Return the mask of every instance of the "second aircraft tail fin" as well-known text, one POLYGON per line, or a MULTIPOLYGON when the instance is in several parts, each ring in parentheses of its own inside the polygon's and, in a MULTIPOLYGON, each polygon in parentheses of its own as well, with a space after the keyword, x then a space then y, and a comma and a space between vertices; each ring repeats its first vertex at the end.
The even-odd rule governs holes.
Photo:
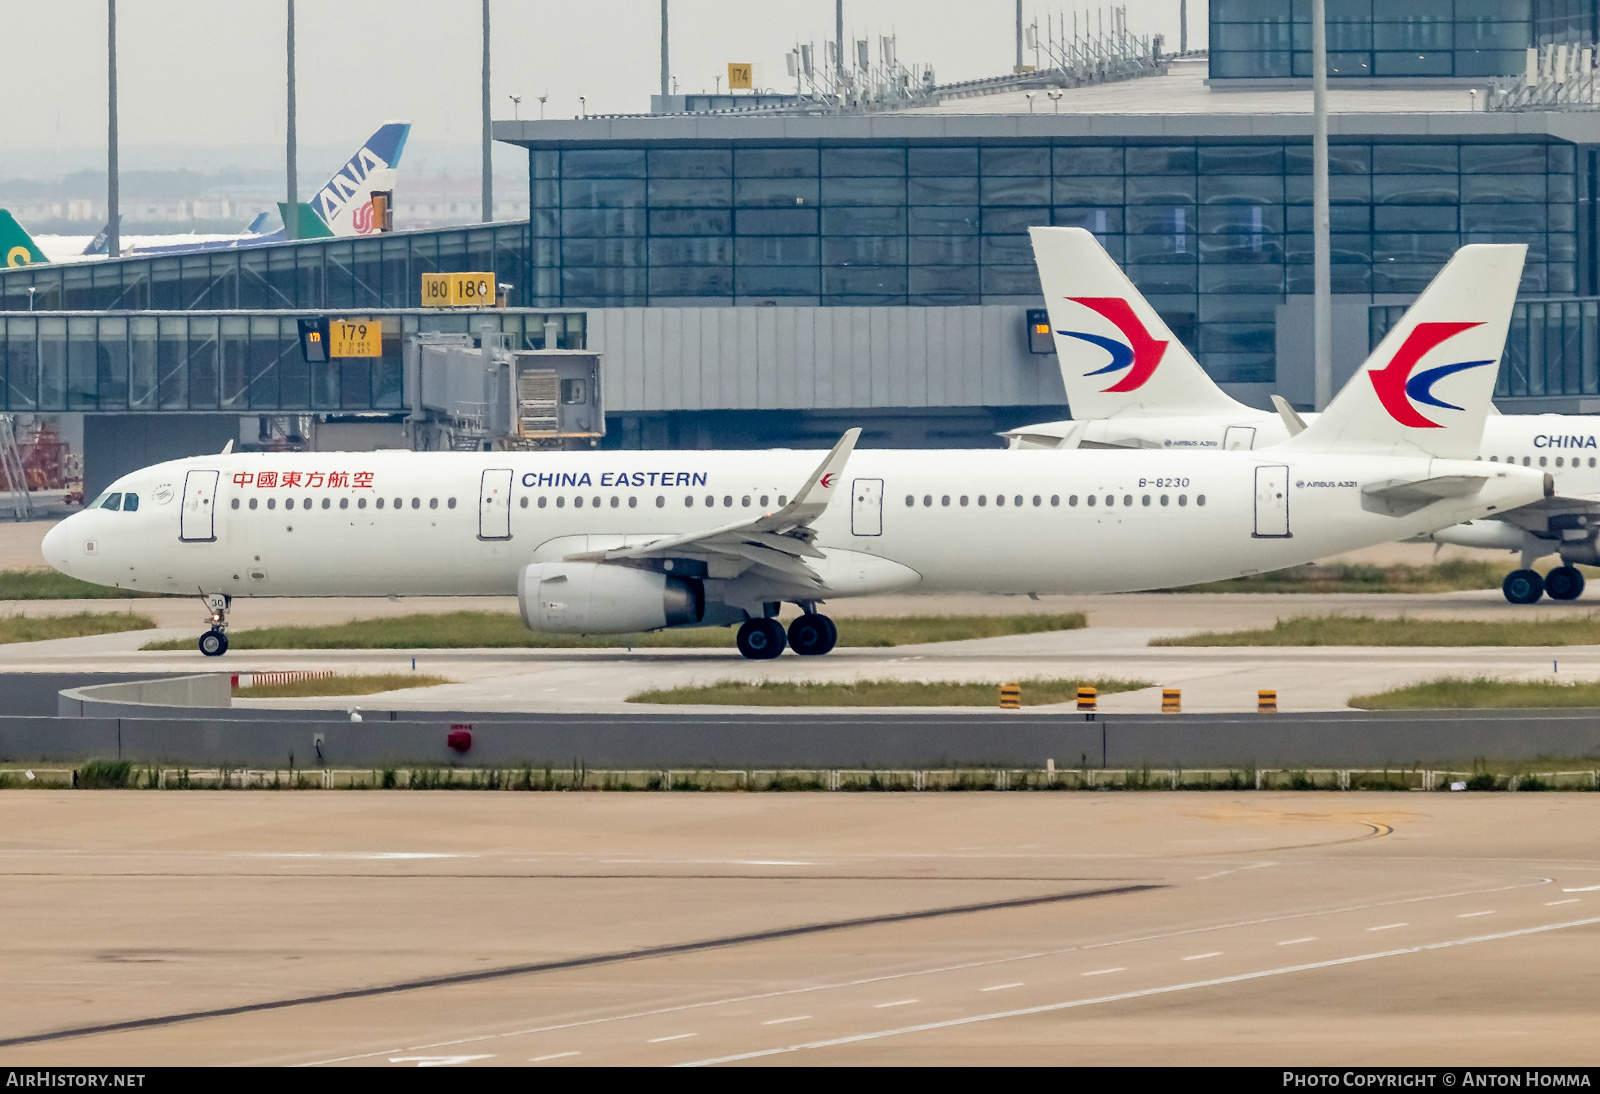
POLYGON ((387 122, 371 135, 356 153, 317 192, 309 204, 331 235, 340 237, 371 234, 379 228, 372 221, 371 192, 394 190, 400 160, 409 135, 410 122, 387 122))
POLYGON ((1523 244, 1473 244, 1462 247, 1318 417, 1305 430, 1283 443, 1290 447, 1387 455, 1420 453, 1438 458, 1471 459, 1478 455, 1527 249, 1523 244))
POLYGON ((1103 418, 1124 414, 1149 416, 1218 413, 1229 414, 1249 410, 1223 393, 1089 231, 1080 228, 1036 227, 1029 229, 1068 400, 1074 419, 1103 418))

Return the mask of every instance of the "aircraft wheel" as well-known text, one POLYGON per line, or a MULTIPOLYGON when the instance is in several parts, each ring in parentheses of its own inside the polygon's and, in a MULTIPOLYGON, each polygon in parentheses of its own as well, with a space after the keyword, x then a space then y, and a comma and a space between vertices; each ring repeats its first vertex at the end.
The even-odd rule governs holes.
POLYGON ((806 613, 794 620, 788 630, 788 643, 797 654, 805 656, 819 656, 830 652, 837 643, 837 628, 828 617, 814 613, 806 613))
POLYGON ((775 620, 763 618, 747 620, 739 629, 736 639, 737 648, 744 657, 758 660, 776 658, 782 653, 787 643, 783 626, 775 620))
POLYGON ((1509 602, 1519 604, 1531 604, 1537 602, 1542 596, 1545 590, 1545 581, 1536 571, 1529 569, 1519 569, 1508 574, 1502 583, 1502 590, 1505 597, 1509 602))
POLYGON ((198 644, 200 652, 207 657, 219 657, 226 653, 229 647, 228 638, 224 632, 212 629, 205 632, 200 638, 198 644))
POLYGON ((1577 599, 1583 592, 1585 585, 1585 579, 1582 573, 1574 567, 1564 565, 1551 570, 1544 578, 1545 591, 1552 599, 1568 601, 1577 599))

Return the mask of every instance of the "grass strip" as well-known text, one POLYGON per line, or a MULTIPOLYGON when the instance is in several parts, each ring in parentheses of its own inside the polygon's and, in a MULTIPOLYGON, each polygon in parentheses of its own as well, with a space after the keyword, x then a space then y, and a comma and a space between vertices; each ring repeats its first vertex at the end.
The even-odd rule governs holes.
MULTIPOLYGON (((476 611, 426 613, 316 627, 290 626, 229 631, 231 650, 336 649, 558 648, 733 648, 736 629, 720 627, 680 629, 635 634, 584 636, 534 633, 525 628, 517 614, 476 611)), ((1082 612, 1053 615, 979 616, 941 616, 837 620, 840 647, 881 647, 1078 629, 1087 625, 1082 612)), ((187 650, 193 646, 192 638, 148 643, 145 650, 187 650)))
MULTIPOLYGON (((641 692, 627 697, 629 703, 765 706, 907 707, 940 706, 998 707, 998 683, 942 681, 865 680, 849 682, 769 681, 749 682, 728 680, 715 683, 641 692)), ((1088 680, 1036 678, 1020 681, 1023 706, 1058 704, 1075 700, 1079 686, 1092 685, 1103 695, 1152 687, 1145 680, 1101 679, 1088 680)))
POLYGON ((1198 592, 1313 593, 1422 593, 1499 588, 1506 574, 1515 568, 1515 564, 1462 559, 1422 567, 1400 564, 1385 567, 1358 564, 1302 565, 1268 573, 1206 583, 1168 591, 1198 592))
POLYGON ((1352 697, 1348 702, 1351 707, 1368 710, 1567 708, 1600 708, 1600 681, 1514 681, 1481 677, 1444 677, 1383 692, 1352 697))
POLYGON ((20 643, 153 629, 157 626, 155 621, 146 616, 129 613, 96 613, 85 611, 70 615, 23 616, 15 615, 0 617, 0 644, 20 643))
POLYGON ((414 672, 381 674, 346 675, 233 688, 233 697, 249 699, 365 695, 411 688, 431 687, 455 682, 442 676, 414 672))
POLYGON ((1194 634, 1150 639, 1149 646, 1233 647, 1238 646, 1380 646, 1435 647, 1491 646, 1542 647, 1600 644, 1600 615, 1593 613, 1574 618, 1495 621, 1449 620, 1332 615, 1296 617, 1278 620, 1271 628, 1194 634))
POLYGON ((112 599, 122 600, 136 598, 158 597, 166 594, 127 590, 89 583, 54 570, 31 569, 27 570, 0 571, 0 600, 112 599))

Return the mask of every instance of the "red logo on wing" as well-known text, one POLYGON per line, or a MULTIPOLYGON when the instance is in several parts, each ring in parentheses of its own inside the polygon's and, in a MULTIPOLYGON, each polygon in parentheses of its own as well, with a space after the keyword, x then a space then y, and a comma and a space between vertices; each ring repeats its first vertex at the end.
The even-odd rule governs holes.
POLYGON ((822 476, 819 481, 821 486, 826 489, 831 489, 837 476, 833 473, 829 473, 822 476))

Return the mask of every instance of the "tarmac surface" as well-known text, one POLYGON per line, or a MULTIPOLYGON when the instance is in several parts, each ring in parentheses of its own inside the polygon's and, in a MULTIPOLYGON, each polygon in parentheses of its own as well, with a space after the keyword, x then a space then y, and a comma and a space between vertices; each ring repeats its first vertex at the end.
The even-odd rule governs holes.
POLYGON ((375 1066, 759 1063, 928 1064, 1548 1065, 1593 1063, 1593 987, 1600 968, 1600 794, 692 794, 14 792, 0 795, 0 907, 7 925, 7 990, 0 998, 0 1062, 10 1065, 294 1064, 375 1066))

